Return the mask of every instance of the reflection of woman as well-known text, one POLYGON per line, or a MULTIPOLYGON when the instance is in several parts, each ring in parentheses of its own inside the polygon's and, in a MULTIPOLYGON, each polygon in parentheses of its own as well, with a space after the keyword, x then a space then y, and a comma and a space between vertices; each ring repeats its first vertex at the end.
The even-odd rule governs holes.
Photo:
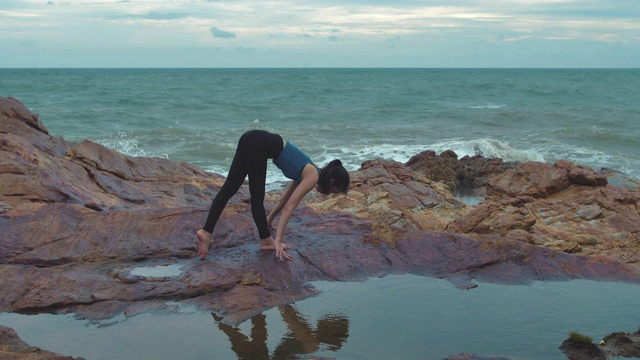
POLYGON ((199 257, 204 258, 208 251, 214 228, 229 199, 237 192, 248 174, 252 215, 260 236, 260 246, 262 250, 275 250, 275 256, 281 260, 292 258, 284 251, 291 247, 282 243, 284 231, 293 212, 304 196, 314 188, 319 192, 325 194, 346 192, 350 181, 348 173, 339 160, 334 160, 322 169, 318 168, 305 153, 279 135, 260 130, 251 130, 241 136, 227 179, 213 201, 204 227, 197 231, 199 257), (286 177, 293 180, 278 203, 267 218, 264 207, 266 172, 268 159, 273 159, 274 164, 281 169, 286 177), (275 240, 269 230, 274 219, 281 212, 275 240))
POLYGON ((239 331, 239 329, 230 325, 222 323, 222 318, 219 317, 212 313, 212 315, 217 323, 219 329, 227 335, 231 343, 231 348, 239 360, 270 360, 269 351, 267 345, 267 339, 266 316, 263 314, 258 314, 251 319, 252 326, 251 331, 251 339, 239 331))
POLYGON ((290 305, 286 305, 279 308, 283 321, 287 324, 289 332, 282 340, 276 348, 273 355, 273 359, 289 358, 293 354, 309 354, 317 351, 321 343, 328 344, 330 350, 335 351, 339 350, 347 339, 349 334, 349 321, 346 317, 335 315, 328 315, 318 319, 317 328, 315 332, 311 325, 298 312, 294 306, 290 305))
POLYGON ((220 330, 224 332, 230 340, 232 349, 240 360, 249 359, 253 360, 270 359, 289 359, 301 354, 309 354, 317 351, 322 343, 329 345, 329 350, 336 351, 340 349, 349 336, 349 321, 346 317, 335 315, 327 315, 318 320, 316 332, 312 327, 298 312, 294 306, 286 305, 279 308, 282 318, 289 330, 277 346, 271 358, 266 344, 267 338, 267 328, 264 314, 260 314, 252 318, 251 339, 241 333, 238 328, 222 323, 222 318, 212 314, 220 330))

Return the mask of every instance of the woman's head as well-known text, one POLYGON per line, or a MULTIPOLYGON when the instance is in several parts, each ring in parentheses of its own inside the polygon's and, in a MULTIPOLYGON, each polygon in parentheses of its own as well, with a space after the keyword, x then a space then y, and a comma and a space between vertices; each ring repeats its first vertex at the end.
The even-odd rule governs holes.
POLYGON ((348 171, 343 166, 340 160, 337 159, 332 161, 323 168, 321 169, 317 186, 317 191, 323 194, 342 193, 346 194, 347 193, 350 181, 350 177, 348 171))

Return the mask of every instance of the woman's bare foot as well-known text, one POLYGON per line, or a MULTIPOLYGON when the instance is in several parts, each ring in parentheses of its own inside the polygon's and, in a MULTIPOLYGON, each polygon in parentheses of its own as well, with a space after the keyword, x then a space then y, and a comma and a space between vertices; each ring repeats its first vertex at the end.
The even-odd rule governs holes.
POLYGON ((198 254, 202 260, 205 258, 208 252, 210 243, 211 242, 212 234, 208 232, 203 229, 201 229, 197 231, 196 235, 198 239, 198 254))
MULTIPOLYGON (((274 241, 271 237, 266 239, 261 239, 260 242, 260 250, 265 251, 275 250, 274 241)), ((283 243, 282 243, 284 250, 288 250, 291 249, 291 245, 283 243)))

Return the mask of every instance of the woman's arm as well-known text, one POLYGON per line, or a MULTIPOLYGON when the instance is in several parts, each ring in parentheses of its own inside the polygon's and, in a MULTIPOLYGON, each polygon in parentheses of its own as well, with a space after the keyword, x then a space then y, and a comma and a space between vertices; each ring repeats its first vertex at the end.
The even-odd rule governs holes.
POLYGON ((309 164, 303 169, 301 182, 295 187, 282 208, 282 212, 278 224, 277 233, 274 242, 276 250, 276 257, 282 259, 283 257, 288 258, 289 257, 284 250, 281 241, 282 241, 284 232, 291 216, 294 210, 302 200, 306 194, 310 192, 317 184, 319 175, 314 165, 309 164))
POLYGON ((287 202, 296 188, 299 184, 298 182, 292 181, 283 194, 275 207, 271 211, 269 215, 267 220, 269 228, 272 228, 272 223, 275 218, 279 213, 287 202))

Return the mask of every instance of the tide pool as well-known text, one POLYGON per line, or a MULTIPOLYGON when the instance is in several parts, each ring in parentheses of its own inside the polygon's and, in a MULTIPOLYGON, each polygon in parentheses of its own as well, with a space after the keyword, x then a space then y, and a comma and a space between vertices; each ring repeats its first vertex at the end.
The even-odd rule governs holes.
POLYGON ((236 327, 224 324, 218 317, 180 302, 168 302, 166 309, 149 312, 127 318, 122 314, 112 319, 96 322, 75 319, 72 315, 25 315, 9 313, 0 314, 0 324, 14 328, 22 339, 31 345, 66 355, 81 356, 87 359, 268 359, 326 357, 340 359, 439 359, 462 352, 519 359, 567 359, 558 348, 572 330, 592 337, 596 343, 606 335, 616 331, 633 332, 640 326, 640 314, 636 311, 640 296, 640 286, 628 284, 579 280, 563 282, 536 282, 526 286, 502 285, 483 283, 471 290, 461 290, 445 280, 409 275, 392 275, 356 283, 323 282, 313 283, 322 293, 291 305, 270 309, 236 327))

